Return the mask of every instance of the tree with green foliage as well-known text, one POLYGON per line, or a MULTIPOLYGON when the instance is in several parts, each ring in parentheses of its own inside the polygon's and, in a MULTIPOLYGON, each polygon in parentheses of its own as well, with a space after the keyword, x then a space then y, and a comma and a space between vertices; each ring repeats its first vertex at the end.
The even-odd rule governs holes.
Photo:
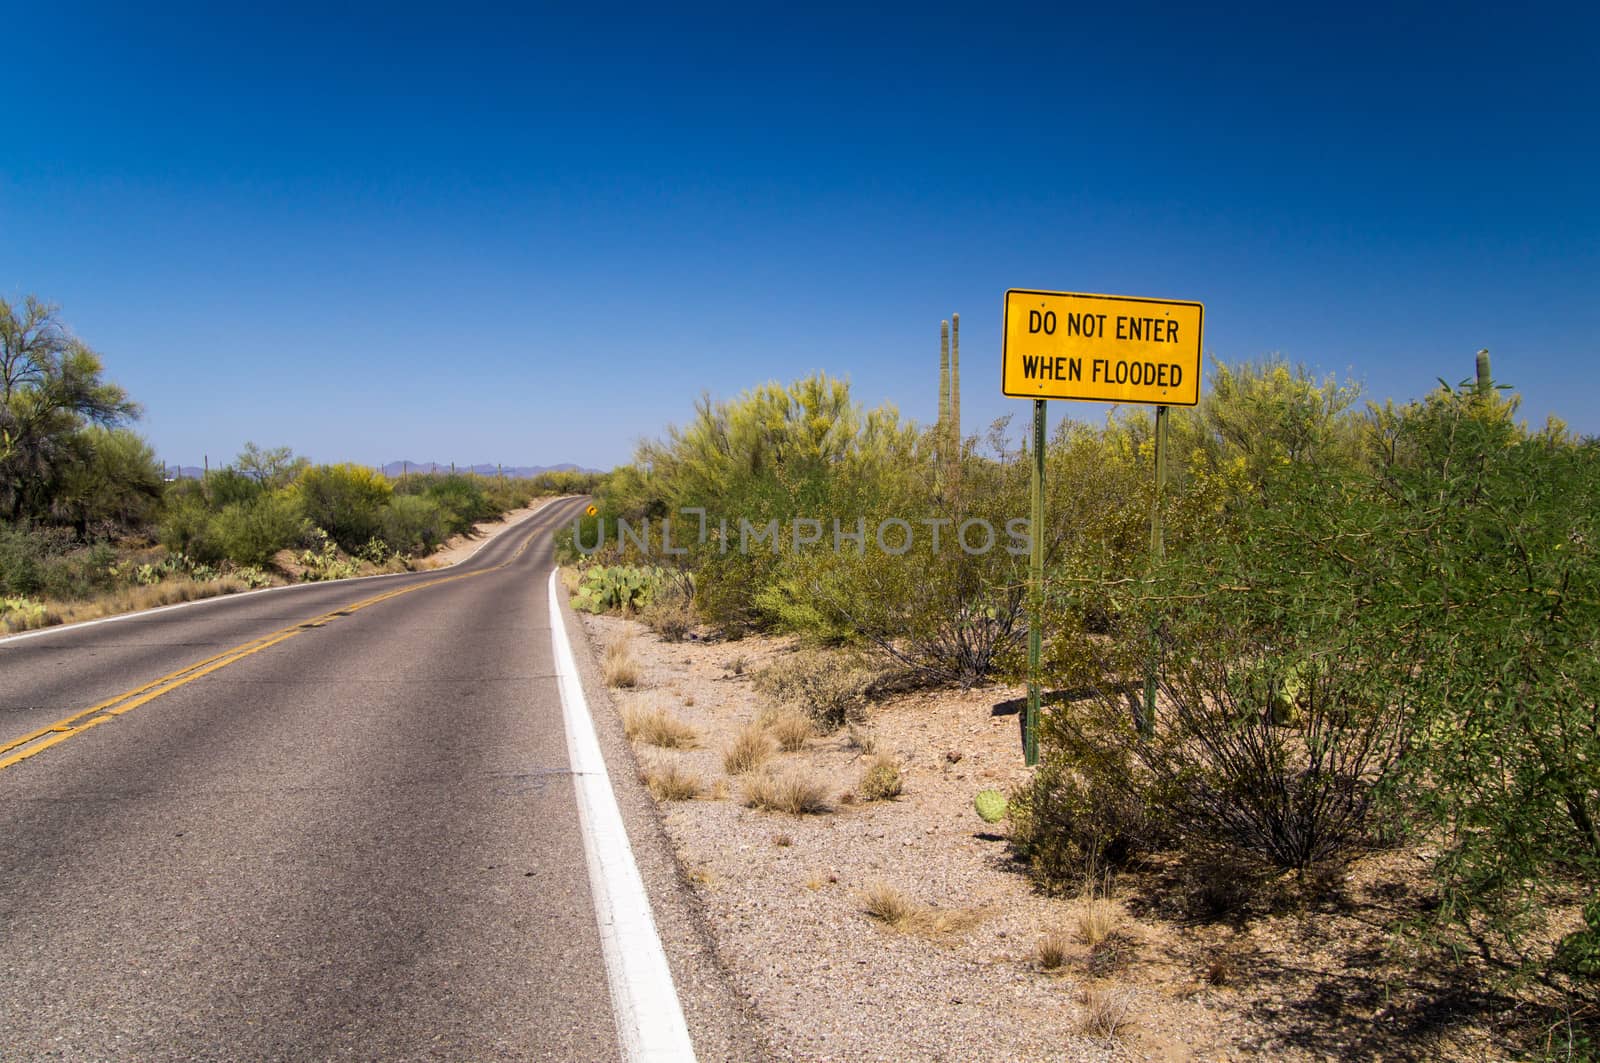
POLYGON ((0 507, 11 520, 46 517, 68 469, 85 458, 76 438, 89 425, 113 427, 135 419, 140 411, 121 388, 104 380, 101 358, 68 331, 58 318, 58 309, 29 295, 19 307, 0 298, 0 507))
POLYGON ((294 455, 292 449, 286 445, 265 450, 252 441, 247 441, 234 463, 234 468, 241 474, 269 488, 287 487, 310 463, 308 459, 294 455))
POLYGON ((78 457, 63 473, 51 512, 74 527, 80 539, 89 537, 91 525, 110 524, 123 528, 146 526, 152 522, 158 512, 163 495, 162 468, 148 442, 130 430, 93 425, 77 434, 78 457))

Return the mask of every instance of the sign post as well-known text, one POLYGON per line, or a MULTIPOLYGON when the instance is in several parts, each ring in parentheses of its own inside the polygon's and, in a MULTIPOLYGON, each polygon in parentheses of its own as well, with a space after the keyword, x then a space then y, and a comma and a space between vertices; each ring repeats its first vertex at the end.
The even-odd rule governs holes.
POLYGON ((1040 710, 1040 687, 1038 679, 1041 661, 1043 596, 1044 520, 1044 488, 1046 441, 1046 399, 1035 399, 1033 415, 1033 459, 1030 494, 1031 505, 1029 586, 1028 691, 1023 727, 1025 765, 1034 766, 1038 759, 1037 734, 1040 710))
MULTIPOLYGON (((1167 437, 1169 406, 1159 404, 1156 408, 1154 448, 1155 452, 1155 480, 1151 519, 1151 559, 1153 564, 1160 562, 1164 554, 1164 524, 1163 501, 1168 455, 1168 441, 1167 437)), ((1153 735, 1156 710, 1159 652, 1159 631, 1152 625, 1150 655, 1146 676, 1144 710, 1139 722, 1140 732, 1147 737, 1153 735)))
MULTIPOLYGON (((1006 291, 1003 321, 1002 394, 1034 400, 1034 446, 1031 491, 1029 591, 1028 699, 1023 722, 1024 759, 1029 766, 1037 764, 1042 630, 1046 399, 1156 405, 1156 483, 1151 519, 1151 559, 1160 560, 1164 544, 1162 508, 1166 469, 1168 409, 1172 405, 1195 406, 1199 400, 1204 306, 1198 302, 1016 289, 1006 291)), ((1152 630, 1152 656, 1140 728, 1148 734, 1154 725, 1156 685, 1155 661, 1156 633, 1152 630)))

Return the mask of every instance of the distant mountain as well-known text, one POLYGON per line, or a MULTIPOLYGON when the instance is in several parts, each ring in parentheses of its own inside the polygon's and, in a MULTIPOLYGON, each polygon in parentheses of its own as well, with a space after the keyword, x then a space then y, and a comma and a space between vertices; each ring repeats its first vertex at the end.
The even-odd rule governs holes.
MULTIPOLYGON (((485 463, 468 466, 458 466, 456 471, 474 473, 487 476, 502 475, 513 478, 530 478, 546 472, 564 472, 597 473, 603 471, 568 463, 545 466, 515 466, 500 468, 493 464, 485 463)), ((400 477, 404 473, 450 473, 451 467, 449 463, 394 461, 383 465, 380 471, 386 476, 392 479, 400 477)), ((165 476, 170 479, 198 479, 204 474, 204 467, 166 465, 165 476)))
MULTIPOLYGON (((548 472, 564 472, 597 473, 601 470, 587 468, 571 463, 565 463, 547 466, 508 466, 503 468, 490 463, 467 466, 458 466, 455 471, 474 473, 487 476, 502 475, 514 478, 529 478, 548 472)), ((451 472, 451 465, 434 462, 410 462, 396 461, 385 464, 381 469, 385 476, 395 478, 405 473, 451 472)))

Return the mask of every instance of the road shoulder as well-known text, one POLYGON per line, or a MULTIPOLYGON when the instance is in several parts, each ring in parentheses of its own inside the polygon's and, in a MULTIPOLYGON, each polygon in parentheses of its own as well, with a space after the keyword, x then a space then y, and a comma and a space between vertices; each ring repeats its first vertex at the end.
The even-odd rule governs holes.
POLYGON ((583 624, 563 593, 556 594, 602 752, 638 869, 651 903, 656 926, 669 961, 678 995, 699 1059, 751 1061, 787 1059, 764 1042, 753 1007, 740 994, 716 952, 715 940, 703 903, 684 877, 658 808, 641 781, 637 759, 626 737, 583 624))

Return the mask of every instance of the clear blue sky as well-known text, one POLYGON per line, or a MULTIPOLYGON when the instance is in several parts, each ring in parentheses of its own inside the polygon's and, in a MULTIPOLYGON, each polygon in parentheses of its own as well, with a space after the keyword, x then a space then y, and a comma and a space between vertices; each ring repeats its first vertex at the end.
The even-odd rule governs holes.
MULTIPOLYGON (((999 311, 1008 286, 1204 300, 1207 354, 1230 360, 1282 355, 1363 382, 1369 397, 1405 399, 1470 375, 1476 349, 1491 348, 1497 377, 1521 390, 1530 421, 1554 412, 1584 433, 1600 433, 1600 24, 1594 8, 1267 7, 1234 13, 1115 4, 1103 15, 1063 15, 1061 5, 898 9, 570 5, 515 16, 463 3, 336 14, 272 5, 251 16, 161 6, 0 4, 8 44, 0 68, 0 295, 47 297, 148 411, 141 427, 167 461, 226 460, 248 439, 329 460, 613 464, 688 412, 702 388, 721 396, 818 368, 851 378, 858 398, 927 422, 935 412, 939 320, 962 313, 964 414, 969 431, 1027 405, 998 395, 999 311)), ((1104 407, 1055 402, 1054 412, 1099 420, 1104 407)))

